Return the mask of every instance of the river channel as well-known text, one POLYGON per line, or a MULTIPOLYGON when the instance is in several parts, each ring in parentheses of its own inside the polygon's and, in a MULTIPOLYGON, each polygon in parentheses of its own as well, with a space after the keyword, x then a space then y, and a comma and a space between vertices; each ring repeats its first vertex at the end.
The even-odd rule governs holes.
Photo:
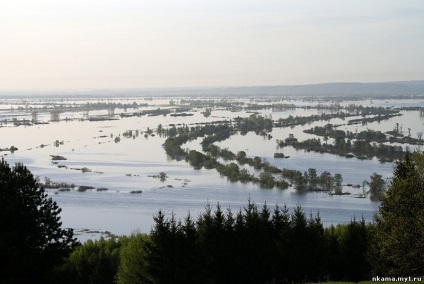
MULTIPOLYGON (((314 137, 303 130, 329 123, 338 124, 340 130, 359 131, 370 129, 384 131, 393 130, 396 124, 401 125, 404 132, 410 131, 413 137, 423 129, 424 119, 418 111, 401 111, 403 115, 380 122, 375 122, 364 125, 348 125, 342 120, 320 121, 301 126, 273 129, 270 139, 250 132, 245 135, 237 134, 215 145, 236 152, 242 150, 250 157, 258 156, 279 167, 305 171, 309 168, 316 168, 317 172, 328 171, 333 174, 340 172, 343 176, 344 191, 352 195, 334 196, 322 192, 298 193, 292 188, 284 189, 262 189, 253 184, 232 183, 215 171, 205 169, 195 170, 187 162, 172 160, 167 156, 162 146, 166 138, 158 135, 143 135, 147 129, 156 129, 159 124, 164 127, 222 120, 230 120, 238 116, 249 117, 249 112, 234 112, 223 109, 213 109, 210 117, 204 117, 198 108, 192 116, 183 117, 159 116, 148 116, 121 118, 117 116, 117 120, 91 121, 83 118, 105 113, 101 111, 60 113, 60 121, 50 123, 51 116, 40 112, 37 119, 45 124, 15 126, 11 123, 3 123, 0 127, 0 148, 14 146, 19 149, 12 153, 2 151, 0 155, 11 164, 22 162, 43 182, 46 178, 55 182, 63 182, 109 189, 102 191, 92 190, 59 192, 53 189, 47 191, 62 209, 61 217, 64 226, 80 230, 85 229, 107 231, 119 235, 139 231, 148 233, 153 225, 153 216, 161 209, 168 215, 175 213, 178 218, 184 218, 189 211, 192 216, 197 216, 209 202, 213 208, 218 203, 224 208, 231 208, 234 213, 243 208, 249 198, 260 206, 266 202, 269 207, 286 204, 290 209, 300 204, 305 212, 319 213, 325 226, 348 222, 353 218, 363 218, 371 222, 379 204, 366 198, 357 198, 363 189, 350 187, 345 184, 361 184, 375 171, 388 180, 392 175, 393 163, 381 163, 375 159, 369 160, 350 159, 333 155, 308 152, 287 147, 277 150, 276 139, 286 139, 291 133, 300 140, 314 137), (128 130, 140 130, 140 135, 126 139, 122 134, 128 130), (274 159, 273 153, 281 150, 289 159, 274 159), (164 172, 168 175, 165 182, 151 176, 164 172), (52 155, 62 156, 67 159, 53 163, 52 155), (88 172, 81 172, 80 168, 88 168, 88 172), (115 137, 121 137, 117 143, 115 137), (55 145, 55 141, 62 142, 55 145)), ((0 121, 17 117, 31 117, 23 106, 42 104, 41 100, 12 100, 0 106, 0 121)), ((257 112, 273 119, 320 114, 323 110, 297 108, 292 110, 281 111, 261 110, 257 112)), ((132 98, 120 100, 127 102, 147 103, 146 109, 153 109, 164 106, 169 100, 165 98, 158 99, 132 98)), ((402 102, 382 100, 373 100, 372 105, 391 106, 423 106, 422 102, 413 100, 402 102)), ((184 148, 201 150, 200 139, 185 143, 184 148)), ((93 103, 100 99, 88 99, 85 101, 93 103)), ((125 112, 130 110, 116 110, 115 113, 125 112)), ((294 104, 301 103, 296 101, 287 101, 294 104)), ((352 102, 367 104, 371 102, 352 102)))

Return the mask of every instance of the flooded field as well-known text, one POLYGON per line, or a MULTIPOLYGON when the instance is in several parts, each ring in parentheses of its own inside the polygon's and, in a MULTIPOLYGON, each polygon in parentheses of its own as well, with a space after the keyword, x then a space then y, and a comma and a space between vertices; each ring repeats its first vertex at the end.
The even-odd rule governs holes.
MULTIPOLYGON (((106 231, 116 234, 128 234, 135 230, 148 233, 153 223, 153 216, 160 208, 167 214, 175 213, 178 218, 184 218, 189 211, 193 216, 203 211, 208 201, 213 207, 218 203, 224 208, 230 207, 234 212, 240 210, 249 198, 261 206, 265 201, 269 207, 286 204, 291 208, 299 204, 308 212, 319 212, 325 225, 349 222, 353 217, 371 220, 380 203, 366 198, 359 198, 363 192, 362 187, 352 187, 347 184, 360 185, 375 172, 388 179, 392 176, 393 162, 381 163, 377 158, 369 159, 346 158, 337 155, 296 149, 290 145, 278 150, 277 140, 284 140, 291 134, 300 141, 317 137, 303 131, 317 126, 322 127, 330 123, 337 126, 339 130, 354 132, 373 130, 385 132, 397 129, 407 136, 416 138, 423 129, 424 117, 419 109, 400 109, 410 107, 424 107, 424 102, 417 100, 369 100, 337 103, 338 110, 329 107, 336 104, 332 101, 313 101, 273 98, 266 101, 249 98, 237 98, 231 99, 209 98, 210 107, 205 106, 205 98, 151 98, 135 97, 131 98, 98 99, 46 98, 0 100, 0 155, 11 164, 22 161, 43 183, 56 183, 75 184, 74 188, 48 189, 49 194, 63 210, 61 214, 64 226, 80 230, 84 229, 106 231), (299 192, 292 186, 286 189, 271 188, 265 189, 254 183, 231 182, 214 169, 195 169, 183 159, 175 160, 168 156, 163 147, 166 137, 158 132, 158 126, 165 129, 180 126, 194 127, 200 123, 233 122, 236 117, 248 118, 253 112, 276 122, 280 119, 335 113, 352 104, 374 107, 380 106, 400 111, 400 115, 379 121, 348 125, 348 119, 337 118, 314 121, 301 125, 282 127, 275 127, 264 135, 253 132, 235 134, 228 138, 213 144, 236 153, 244 150, 249 158, 257 156, 275 166, 304 172, 313 167, 319 173, 327 171, 332 174, 339 173, 343 176, 343 191, 351 195, 330 195, 326 192, 299 192), (246 108, 248 104, 260 106, 275 104, 294 105, 286 108, 246 108), (274 153, 281 151, 289 158, 282 159, 274 158, 274 153), (162 180, 157 177, 162 172, 166 174, 166 179, 162 180), (169 113, 153 113, 158 109, 169 113), (192 103, 204 100, 196 106, 192 103), (81 186, 94 188, 83 190, 81 186)), ((201 137, 183 144, 183 149, 202 151, 201 137)), ((404 143, 399 145, 412 150, 419 146, 404 143)), ((257 175, 262 171, 246 165, 251 173, 257 175)), ((362 118, 358 115, 352 115, 349 119, 362 118)), ((326 143, 336 143, 330 137, 326 143)))

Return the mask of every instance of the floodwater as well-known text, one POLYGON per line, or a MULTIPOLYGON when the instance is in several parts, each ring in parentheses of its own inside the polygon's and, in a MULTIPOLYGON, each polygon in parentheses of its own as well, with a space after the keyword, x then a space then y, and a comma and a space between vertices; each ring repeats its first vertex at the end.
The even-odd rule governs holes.
MULTIPOLYGON (((213 170, 195 170, 184 161, 171 160, 162 148, 165 137, 145 136, 144 132, 149 128, 155 130, 158 124, 167 127, 171 124, 192 124, 200 122, 209 122, 233 118, 237 116, 246 117, 251 113, 222 110, 212 110, 212 115, 206 119, 201 113, 202 109, 197 109, 191 117, 150 116, 133 117, 107 121, 90 121, 81 119, 91 116, 108 114, 104 111, 70 112, 61 113, 61 121, 31 126, 14 126, 10 123, 0 125, 0 148, 7 148, 13 145, 19 149, 13 153, 4 151, 0 153, 10 164, 22 161, 42 182, 47 178, 54 182, 63 182, 109 189, 105 191, 88 190, 83 192, 74 190, 63 192, 48 190, 49 195, 62 207, 61 218, 65 227, 105 231, 120 235, 129 234, 134 231, 149 232, 153 224, 153 216, 161 209, 169 216, 172 212, 182 219, 189 213, 196 217, 209 202, 213 208, 218 202, 222 208, 230 207, 234 213, 243 208, 249 198, 261 207, 266 202, 269 207, 286 204, 290 209, 300 204, 306 212, 319 213, 325 225, 345 223, 354 218, 363 218, 371 222, 379 204, 366 198, 354 198, 363 190, 344 186, 344 191, 353 195, 331 196, 325 193, 314 193, 298 194, 291 188, 286 190, 272 189, 262 189, 252 184, 232 183, 213 170), (122 134, 128 130, 143 132, 134 138, 125 138, 122 134), (168 177, 164 182, 151 176, 164 171, 168 177), (50 155, 58 155, 67 158, 54 164, 50 155), (78 169, 85 167, 91 171, 85 173, 78 169), (142 193, 134 194, 129 192, 142 190, 142 193), (120 136, 120 142, 113 141, 120 136), (55 146, 55 140, 62 142, 55 146)), ((370 129, 384 131, 393 130, 397 122, 406 134, 409 130, 414 138, 423 128, 424 119, 418 111, 402 111, 403 116, 395 117, 385 121, 369 123, 365 125, 348 125, 340 119, 316 122, 292 128, 274 128, 269 139, 250 133, 243 135, 237 134, 215 145, 235 152, 243 150, 250 157, 258 156, 279 167, 305 171, 309 168, 315 168, 319 172, 342 173, 345 184, 360 184, 375 171, 387 178, 392 177, 393 163, 381 163, 376 160, 349 159, 333 155, 299 151, 289 147, 278 150, 291 158, 274 160, 273 155, 276 151, 276 139, 285 139, 291 133, 301 141, 315 136, 303 132, 303 130, 329 123, 338 124, 340 130, 359 131, 370 129)), ((17 100, 3 101, 0 107, 0 121, 11 120, 15 117, 31 119, 31 115, 25 107, 47 103, 41 100, 25 101, 17 100)), ((314 109, 296 109, 279 112, 269 110, 259 111, 261 115, 272 116, 273 120, 294 116, 306 116, 322 113, 314 109)), ((170 99, 157 99, 129 98, 114 101, 129 103, 146 103, 149 105, 139 110, 162 108, 170 99)), ((393 106, 422 106, 422 102, 409 100, 404 102, 374 100, 372 105, 393 106)), ((185 144, 184 148, 200 150, 200 139, 185 144)), ((42 122, 49 122, 50 114, 40 112, 37 119, 42 122)), ((68 104, 95 103, 94 99, 81 101, 69 99, 68 104)), ((115 114, 122 113, 125 109, 116 109, 115 114)), ((51 98, 51 105, 56 102, 51 98)), ((295 100, 287 102, 296 104, 295 100)), ((128 108, 127 112, 135 111, 128 108)))

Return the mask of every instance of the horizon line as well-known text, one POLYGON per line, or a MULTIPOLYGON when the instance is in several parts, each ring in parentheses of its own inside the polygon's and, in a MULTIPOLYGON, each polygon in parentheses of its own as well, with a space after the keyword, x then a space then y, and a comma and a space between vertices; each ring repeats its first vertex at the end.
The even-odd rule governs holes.
POLYGON ((91 92, 108 91, 156 91, 187 90, 196 90, 219 89, 248 88, 257 88, 280 87, 291 87, 314 86, 325 85, 348 84, 382 84, 416 82, 424 82, 424 79, 413 79, 411 80, 404 80, 382 81, 365 82, 361 81, 334 81, 318 83, 292 84, 279 84, 257 85, 226 85, 204 86, 189 86, 167 87, 120 87, 116 88, 104 87, 77 87, 73 88, 69 87, 59 88, 30 88, 32 87, 24 88, 0 88, 0 92, 47 92, 68 91, 72 92, 79 91, 91 92))

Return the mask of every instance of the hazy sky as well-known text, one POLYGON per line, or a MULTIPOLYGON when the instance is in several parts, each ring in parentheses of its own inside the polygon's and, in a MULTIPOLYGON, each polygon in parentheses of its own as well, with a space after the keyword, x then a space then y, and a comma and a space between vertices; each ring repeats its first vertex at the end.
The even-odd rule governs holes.
POLYGON ((213 86, 244 86, 356 81, 367 82, 398 80, 424 80, 424 1, 359 0, 166 0, 0 0, 0 89, 59 88, 131 88, 213 86))

